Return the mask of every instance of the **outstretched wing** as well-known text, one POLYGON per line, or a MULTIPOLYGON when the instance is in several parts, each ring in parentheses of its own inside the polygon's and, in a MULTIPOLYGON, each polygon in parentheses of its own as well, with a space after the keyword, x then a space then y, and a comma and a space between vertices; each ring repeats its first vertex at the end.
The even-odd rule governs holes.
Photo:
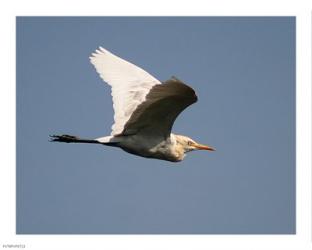
POLYGON ((112 127, 111 135, 116 135, 122 133, 125 125, 133 113, 141 103, 145 101, 146 96, 150 91, 153 86, 162 84, 161 82, 139 67, 116 56, 101 47, 90 57, 91 64, 92 63, 102 79, 111 86, 114 112, 114 123, 112 127))
POLYGON ((197 101, 197 97, 194 90, 173 76, 171 79, 160 85, 153 86, 147 95, 145 101, 138 106, 126 124, 122 133, 123 135, 138 134, 160 136, 166 138, 170 135, 173 124, 178 115, 187 107, 197 101))

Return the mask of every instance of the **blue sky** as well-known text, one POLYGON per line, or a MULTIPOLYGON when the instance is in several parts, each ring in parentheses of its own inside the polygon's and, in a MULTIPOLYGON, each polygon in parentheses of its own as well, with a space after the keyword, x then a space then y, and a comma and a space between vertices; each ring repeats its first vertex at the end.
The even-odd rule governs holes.
POLYGON ((295 233, 295 17, 177 17, 173 18, 167 17, 17 17, 17 234, 74 234, 137 233, 205 233, 209 234, 250 233, 295 233), (142 158, 128 154, 118 149, 94 145, 77 145, 53 143, 48 142, 48 135, 65 133, 92 138, 108 135, 113 121, 113 112, 109 86, 103 83, 90 63, 88 57, 99 45, 143 68, 160 80, 167 80, 173 75, 192 86, 196 91, 199 101, 183 112, 176 121, 172 132, 189 136, 200 142, 215 147, 217 152, 191 152, 180 164, 142 158))

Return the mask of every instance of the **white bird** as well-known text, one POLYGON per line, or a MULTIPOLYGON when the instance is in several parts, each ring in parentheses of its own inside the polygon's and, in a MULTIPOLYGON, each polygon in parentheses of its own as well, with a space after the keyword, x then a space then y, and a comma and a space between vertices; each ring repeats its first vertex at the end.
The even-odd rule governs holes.
POLYGON ((182 161, 187 152, 195 150, 206 150, 215 151, 212 147, 200 144, 188 137, 171 133, 172 126, 178 115, 187 107, 197 101, 197 97, 193 89, 174 77, 162 83, 144 70, 137 66, 120 58, 101 47, 89 58, 102 79, 111 86, 114 112, 114 123, 112 127, 111 135, 94 139, 82 139, 78 137, 69 135, 51 135, 51 141, 71 143, 93 143, 111 146, 118 147, 129 153, 144 157, 160 159, 175 162, 182 161))

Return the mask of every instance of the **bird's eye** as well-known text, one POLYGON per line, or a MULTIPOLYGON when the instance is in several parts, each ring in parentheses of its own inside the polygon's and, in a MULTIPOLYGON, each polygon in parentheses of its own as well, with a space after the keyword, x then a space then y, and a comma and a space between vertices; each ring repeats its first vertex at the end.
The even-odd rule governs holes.
POLYGON ((192 146, 190 145, 194 144, 190 141, 188 141, 187 145, 188 143, 188 146, 192 146))

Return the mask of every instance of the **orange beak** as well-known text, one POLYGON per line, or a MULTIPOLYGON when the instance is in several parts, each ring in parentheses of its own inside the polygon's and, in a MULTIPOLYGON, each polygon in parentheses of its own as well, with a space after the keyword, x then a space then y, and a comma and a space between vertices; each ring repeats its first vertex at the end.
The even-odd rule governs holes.
POLYGON ((195 144, 194 147, 200 150, 204 150, 215 151, 215 149, 209 146, 204 145, 200 144, 195 144))

